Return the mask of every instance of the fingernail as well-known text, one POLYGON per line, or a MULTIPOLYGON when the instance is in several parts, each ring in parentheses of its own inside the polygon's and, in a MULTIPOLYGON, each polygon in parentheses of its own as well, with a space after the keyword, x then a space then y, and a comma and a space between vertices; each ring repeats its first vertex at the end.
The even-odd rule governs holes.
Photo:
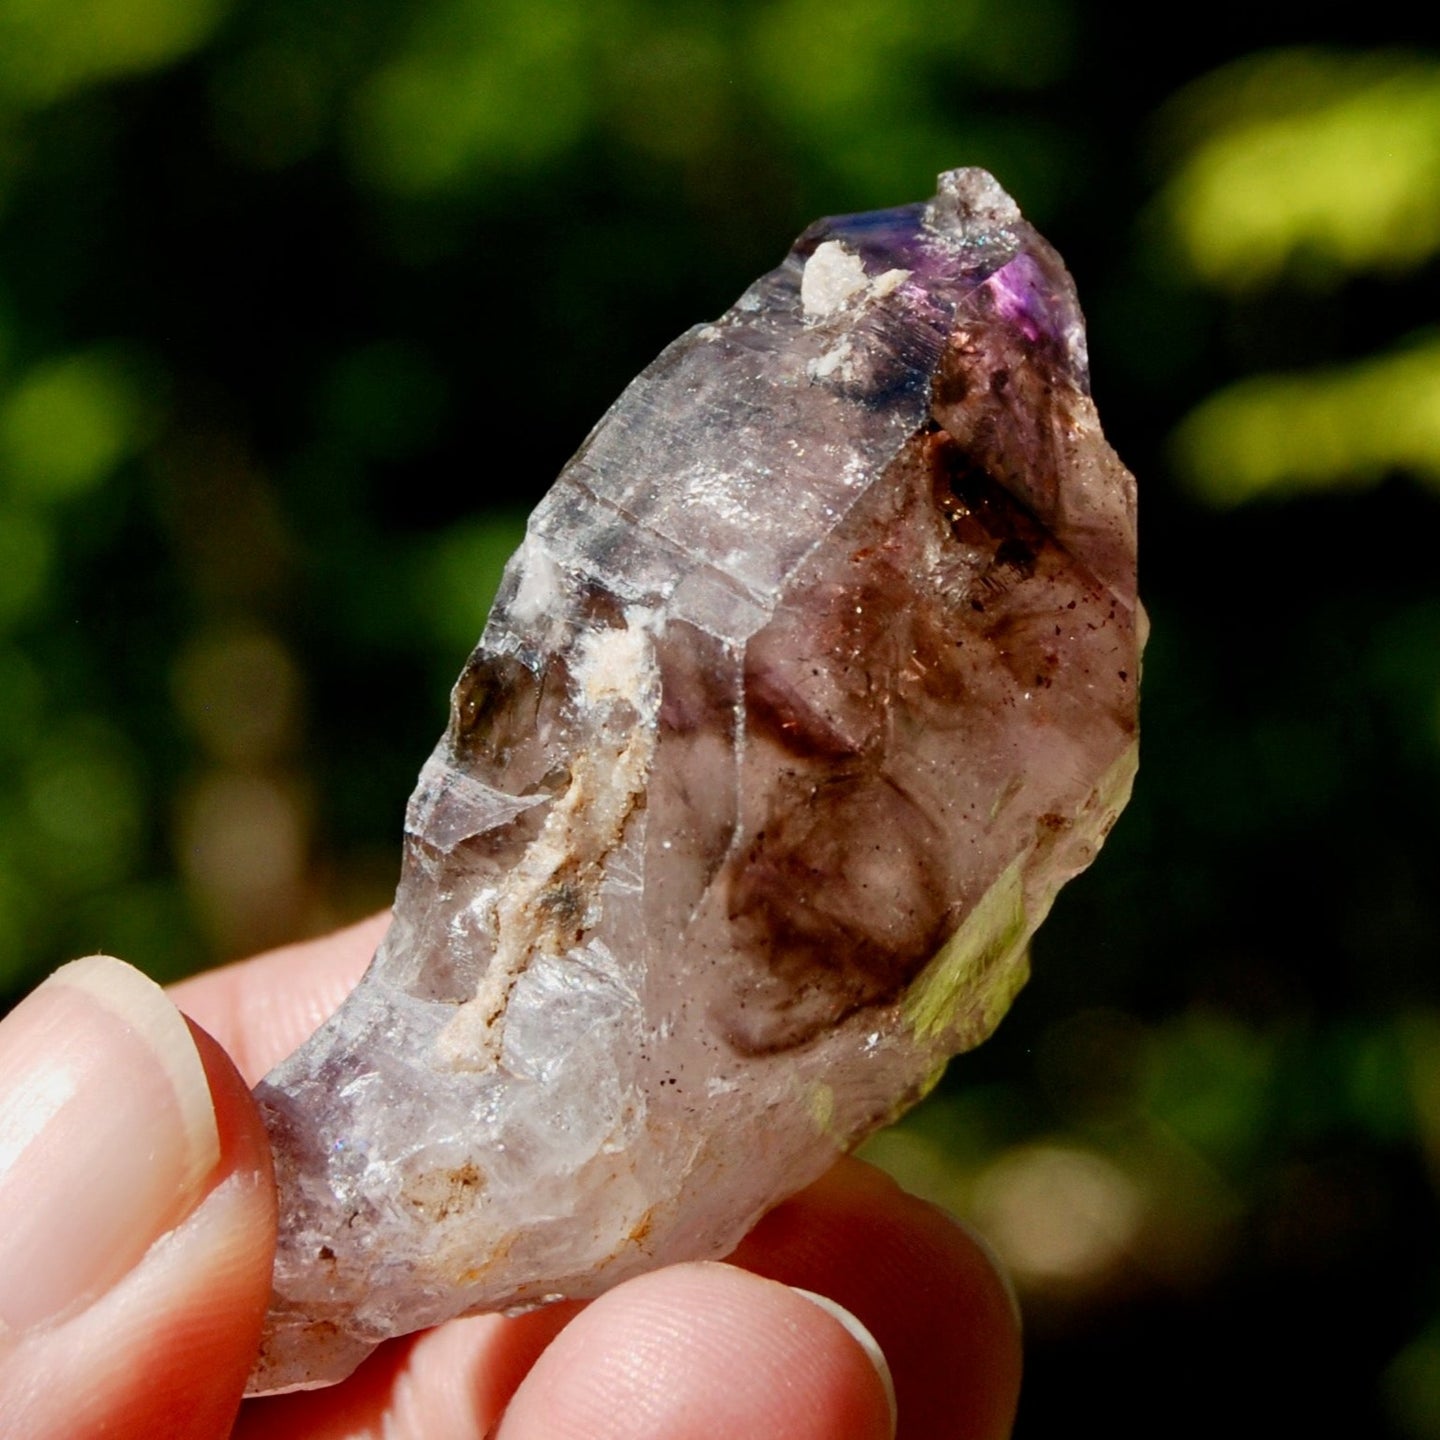
POLYGON ((102 1294, 135 1265, 148 1248, 194 1209, 219 1158, 219 1139, 208 1082, 186 1022, 157 985, 124 962, 98 955, 63 966, 0 1024, 0 1330, 27 1330, 102 1294))
POLYGON ((898 1415, 893 1377, 883 1352, 872 1334, 855 1315, 830 1298, 799 1287, 791 1286, 795 1293, 810 1301, 841 1324, 853 1337, 870 1360, 881 1380, 889 1408, 891 1434, 895 1435, 898 1422, 898 1415))

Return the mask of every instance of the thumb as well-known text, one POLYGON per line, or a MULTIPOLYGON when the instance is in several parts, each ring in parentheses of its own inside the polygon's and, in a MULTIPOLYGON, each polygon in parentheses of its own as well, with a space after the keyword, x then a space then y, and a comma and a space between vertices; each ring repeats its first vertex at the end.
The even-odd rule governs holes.
POLYGON ((0 1433, 31 1440, 92 1435, 216 1440, 228 1434, 256 1350, 269 1291, 275 1229, 275 1200, 268 1145, 254 1104, 228 1057, 206 1033, 191 1025, 150 980, 118 960, 95 956, 63 967, 0 1023, 0 1433))

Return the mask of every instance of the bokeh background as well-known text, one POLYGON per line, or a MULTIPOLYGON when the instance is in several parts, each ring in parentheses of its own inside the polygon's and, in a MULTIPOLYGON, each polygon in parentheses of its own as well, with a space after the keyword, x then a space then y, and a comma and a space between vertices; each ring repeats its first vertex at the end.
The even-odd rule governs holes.
POLYGON ((941 167, 987 165, 1070 260, 1089 314, 1096 393, 1110 437, 1142 480, 1144 589, 1155 625, 1145 672, 1143 764, 1136 798, 1095 869, 1066 893, 1034 949, 1035 978, 995 1040, 960 1062, 921 1112, 869 1148, 909 1184, 981 1223, 1015 1271, 1030 1329, 1020 1436, 1051 1435, 1077 1419, 1117 1436, 1305 1433, 1440 1437, 1440 839, 1440 24, 1403 34, 1390 7, 1243 4, 1135 21, 1091 0, 0 0, 0 985, 12 999, 63 958, 103 948, 167 978, 377 909, 394 887, 403 803, 527 509, 625 381, 684 326, 719 313, 815 216, 923 199, 941 167))

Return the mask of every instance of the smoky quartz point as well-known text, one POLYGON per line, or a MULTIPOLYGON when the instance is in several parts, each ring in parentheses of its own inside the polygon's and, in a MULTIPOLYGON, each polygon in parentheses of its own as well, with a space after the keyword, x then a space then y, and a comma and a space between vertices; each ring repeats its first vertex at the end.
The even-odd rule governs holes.
POLYGON ((953 170, 929 203, 819 222, 719 320, 684 334, 626 389, 534 512, 479 644, 454 689, 451 720, 410 801, 395 919, 366 976, 338 1013, 259 1087, 283 1197, 274 1297, 254 1391, 325 1384, 346 1375, 378 1341, 460 1315, 592 1295, 637 1272, 679 1259, 725 1255, 763 1212, 927 1092, 950 1056, 988 1034, 1027 975, 1027 943, 1063 883, 1090 862, 1126 800, 1135 768, 1137 679, 1144 624, 1136 594, 1134 481, 1103 439, 1089 391, 1083 322, 1065 266, 987 173, 953 170))

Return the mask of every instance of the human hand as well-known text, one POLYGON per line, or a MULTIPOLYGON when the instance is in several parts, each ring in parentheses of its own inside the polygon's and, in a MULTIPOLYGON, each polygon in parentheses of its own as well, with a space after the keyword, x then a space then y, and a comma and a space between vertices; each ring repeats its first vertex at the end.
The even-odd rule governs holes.
POLYGON ((382 1346, 348 1381, 328 1389, 238 1403, 268 1303, 276 1203, 266 1138, 247 1086, 310 1033, 358 979, 386 923, 383 915, 338 934, 197 977, 173 988, 170 998, 197 1022, 189 1024, 154 985, 118 961, 90 960, 62 969, 0 1024, 0 1433, 18 1440, 83 1440, 92 1435, 210 1440, 237 1437, 546 1440, 688 1440, 757 1436, 785 1440, 864 1440, 892 1433, 882 1374, 843 1323, 795 1291, 826 1295, 862 1321, 889 1359, 904 1440, 996 1440, 1010 1431, 1019 1379, 1019 1330, 1005 1284, 968 1233, 870 1168, 851 1160, 765 1217, 727 1264, 676 1265, 627 1282, 590 1304, 564 1303, 522 1317, 475 1316, 382 1346))

